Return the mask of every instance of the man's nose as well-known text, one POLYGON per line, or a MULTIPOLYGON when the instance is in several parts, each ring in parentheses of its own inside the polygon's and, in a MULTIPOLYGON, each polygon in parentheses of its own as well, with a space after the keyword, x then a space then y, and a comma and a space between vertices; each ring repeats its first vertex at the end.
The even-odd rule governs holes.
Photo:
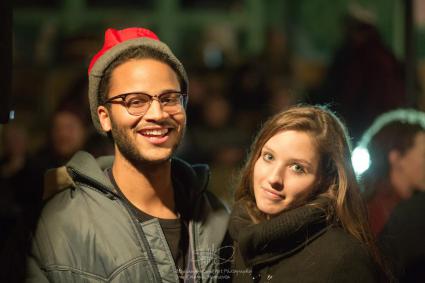
POLYGON ((166 119, 169 116, 168 113, 163 110, 162 106, 158 100, 153 98, 150 104, 148 109, 144 115, 144 119, 149 120, 158 121, 166 119))

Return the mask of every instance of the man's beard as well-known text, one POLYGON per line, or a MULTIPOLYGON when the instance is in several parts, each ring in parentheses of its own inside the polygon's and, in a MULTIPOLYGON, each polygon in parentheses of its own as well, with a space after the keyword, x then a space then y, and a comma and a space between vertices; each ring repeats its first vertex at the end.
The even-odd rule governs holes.
POLYGON ((136 168, 140 170, 144 168, 153 166, 157 166, 169 161, 171 157, 176 150, 180 143, 184 135, 185 127, 183 130, 178 137, 178 138, 171 151, 170 155, 165 158, 156 160, 150 160, 145 158, 138 149, 137 145, 135 143, 125 131, 123 128, 116 125, 113 119, 111 117, 111 133, 114 141, 122 155, 126 159, 136 168))

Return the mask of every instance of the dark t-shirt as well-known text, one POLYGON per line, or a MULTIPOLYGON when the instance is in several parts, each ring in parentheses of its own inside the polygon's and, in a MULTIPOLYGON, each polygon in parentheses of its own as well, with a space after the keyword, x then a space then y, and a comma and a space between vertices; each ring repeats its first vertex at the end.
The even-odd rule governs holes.
MULTIPOLYGON (((165 219, 157 218, 160 224, 169 247, 172 255, 181 280, 183 276, 186 265, 187 254, 189 242, 188 229, 186 221, 185 221, 180 217, 176 219, 165 219)), ((120 189, 116 183, 112 173, 112 169, 106 169, 106 173, 109 178, 119 194, 123 198, 138 220, 140 222, 144 222, 151 219, 156 218, 148 214, 139 209, 130 202, 125 196, 120 189)))

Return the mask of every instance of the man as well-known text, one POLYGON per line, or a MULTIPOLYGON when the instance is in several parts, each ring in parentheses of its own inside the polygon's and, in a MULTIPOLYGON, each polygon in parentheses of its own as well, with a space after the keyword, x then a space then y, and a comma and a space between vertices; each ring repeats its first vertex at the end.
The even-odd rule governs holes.
POLYGON ((425 191, 418 191, 414 192, 411 198, 401 201, 394 209, 389 219, 381 233, 378 242, 389 263, 392 267, 395 275, 399 282, 425 282, 425 271, 423 267, 425 266, 425 246, 423 242, 425 235, 425 191))
POLYGON ((183 66, 166 45, 151 31, 141 28, 129 28, 122 30, 107 29, 103 49, 93 57, 89 67, 89 99, 93 123, 98 131, 107 134, 114 142, 115 156, 96 159, 86 152, 79 152, 63 167, 49 173, 46 182, 51 184, 51 176, 54 175, 55 190, 63 189, 47 202, 43 210, 33 242, 33 247, 29 261, 28 281, 33 282, 198 282, 216 282, 220 261, 221 245, 225 235, 228 217, 227 209, 206 189, 208 178, 208 168, 204 165, 191 166, 181 160, 172 157, 183 136, 186 123, 185 107, 187 102, 188 80, 183 66))
POLYGON ((366 146, 370 156, 370 167, 360 176, 364 186, 364 193, 368 208, 370 225, 376 237, 382 251, 398 282, 425 282, 425 246, 423 242, 425 235, 425 112, 409 109, 398 109, 381 114, 363 135, 361 146, 366 146))

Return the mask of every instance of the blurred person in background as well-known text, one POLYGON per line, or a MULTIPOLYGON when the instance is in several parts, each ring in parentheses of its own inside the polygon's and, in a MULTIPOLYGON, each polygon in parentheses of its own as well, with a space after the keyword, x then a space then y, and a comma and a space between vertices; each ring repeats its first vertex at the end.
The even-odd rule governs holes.
MULTIPOLYGON (((93 125, 89 123, 90 119, 89 101, 87 95, 88 88, 87 87, 88 80, 84 73, 81 75, 85 77, 78 77, 72 81, 72 82, 58 102, 59 108, 64 108, 61 110, 66 111, 73 116, 83 122, 84 132, 78 131, 77 127, 73 127, 74 133, 68 133, 75 135, 69 142, 64 142, 60 151, 66 151, 71 149, 72 147, 77 148, 78 141, 85 137, 84 148, 79 148, 78 150, 84 149, 95 157, 98 157, 104 155, 112 155, 114 151, 112 142, 104 136, 98 134, 93 125)), ((64 139, 66 134, 67 133, 60 134, 58 130, 57 135, 57 139, 64 139)), ((68 158, 64 161, 68 161, 69 159, 75 152, 70 154, 68 158)))
POLYGON ((56 160, 52 162, 53 168, 64 164, 74 154, 79 150, 83 149, 86 142, 87 132, 85 122, 80 115, 74 111, 65 109, 62 109, 54 114, 53 119, 50 139, 51 137, 51 151, 55 156, 56 160))
POLYGON ((28 139, 27 129, 21 125, 16 121, 12 120, 7 124, 1 127, 1 134, 2 154, 0 157, 0 255, 0 264, 2 267, 2 272, 0 272, 0 282, 23 282, 25 271, 25 257, 30 245, 29 236, 35 225, 38 213, 41 206, 41 191, 34 185, 38 177, 31 168, 29 160, 28 139))
POLYGON ((150 30, 135 27, 118 30, 110 28, 106 30, 103 48, 93 57, 88 69, 89 79, 88 95, 93 124, 98 132, 109 137, 114 142, 114 156, 103 156, 97 159, 89 153, 80 150, 65 166, 49 171, 47 178, 49 182, 44 193, 50 196, 43 209, 33 241, 33 246, 28 263, 28 282, 114 281, 119 282, 216 282, 219 278, 221 244, 226 234, 228 213, 223 204, 211 193, 207 191, 209 171, 206 165, 191 165, 173 156, 186 130, 186 106, 188 98, 188 81, 185 69, 169 48, 150 30))
POLYGON ((267 82, 267 75, 264 66, 253 60, 251 60, 240 64, 233 73, 229 83, 229 101, 232 107, 235 111, 234 115, 239 127, 245 130, 249 130, 253 133, 258 122, 264 119, 262 110, 267 107, 267 102, 270 96, 270 91, 267 82))
POLYGON ((401 109, 385 113, 378 117, 365 133, 361 141, 362 146, 366 146, 370 159, 370 167, 360 176, 364 189, 364 196, 367 202, 371 227, 384 251, 395 268, 399 279, 403 282, 425 282, 425 272, 423 268, 425 264, 425 246, 424 242, 425 234, 425 113, 411 109, 401 109))
POLYGON ((192 153, 199 155, 210 164, 211 170, 211 190, 230 207, 233 202, 232 198, 233 192, 228 188, 232 187, 231 181, 236 170, 240 165, 245 153, 246 143, 248 139, 248 134, 237 126, 235 126, 234 111, 230 103, 225 96, 218 93, 210 93, 205 99, 202 108, 203 123, 199 126, 193 128, 192 133, 194 145, 197 151, 192 153))
POLYGON ((34 162, 38 165, 41 172, 44 172, 48 169, 64 165, 77 151, 83 149, 87 140, 87 121, 77 105, 65 105, 59 107, 52 115, 46 144, 36 153, 34 162))
POLYGON ((1 197, 4 201, 2 207, 6 211, 5 207, 9 207, 11 213, 14 212, 23 213, 26 220, 29 224, 35 221, 34 214, 41 201, 41 193, 39 189, 35 187, 35 181, 39 179, 38 175, 33 169, 29 153, 28 144, 28 136, 27 129, 15 121, 12 121, 8 124, 3 126, 1 131, 3 148, 0 160, 1 197))
POLYGON ((267 104, 267 108, 265 110, 265 116, 268 117, 287 109, 300 102, 300 98, 299 98, 294 86, 293 82, 289 79, 285 79, 280 76, 276 76, 268 78, 268 84, 271 91, 269 99, 267 104))
POLYGON ((281 282, 379 282, 381 276, 379 266, 383 264, 368 227, 366 210, 350 160, 350 147, 345 128, 336 116, 327 109, 316 106, 296 106, 275 115, 266 122, 256 137, 241 176, 241 180, 236 190, 235 203, 229 226, 229 232, 235 243, 234 282, 259 282, 275 280, 281 282))
POLYGON ((403 67, 392 52, 383 42, 375 23, 375 15, 368 10, 357 5, 350 5, 344 21, 344 36, 342 44, 336 51, 323 84, 318 92, 310 97, 312 103, 330 103, 344 120, 353 139, 356 143, 366 128, 380 114, 393 109, 405 106, 407 102, 404 86, 404 80, 403 67))
POLYGON ((18 172, 25 166, 28 156, 28 140, 27 131, 21 126, 15 123, 11 123, 2 127, 2 143, 2 154, 0 157, 0 176, 3 178, 10 178, 18 172))

